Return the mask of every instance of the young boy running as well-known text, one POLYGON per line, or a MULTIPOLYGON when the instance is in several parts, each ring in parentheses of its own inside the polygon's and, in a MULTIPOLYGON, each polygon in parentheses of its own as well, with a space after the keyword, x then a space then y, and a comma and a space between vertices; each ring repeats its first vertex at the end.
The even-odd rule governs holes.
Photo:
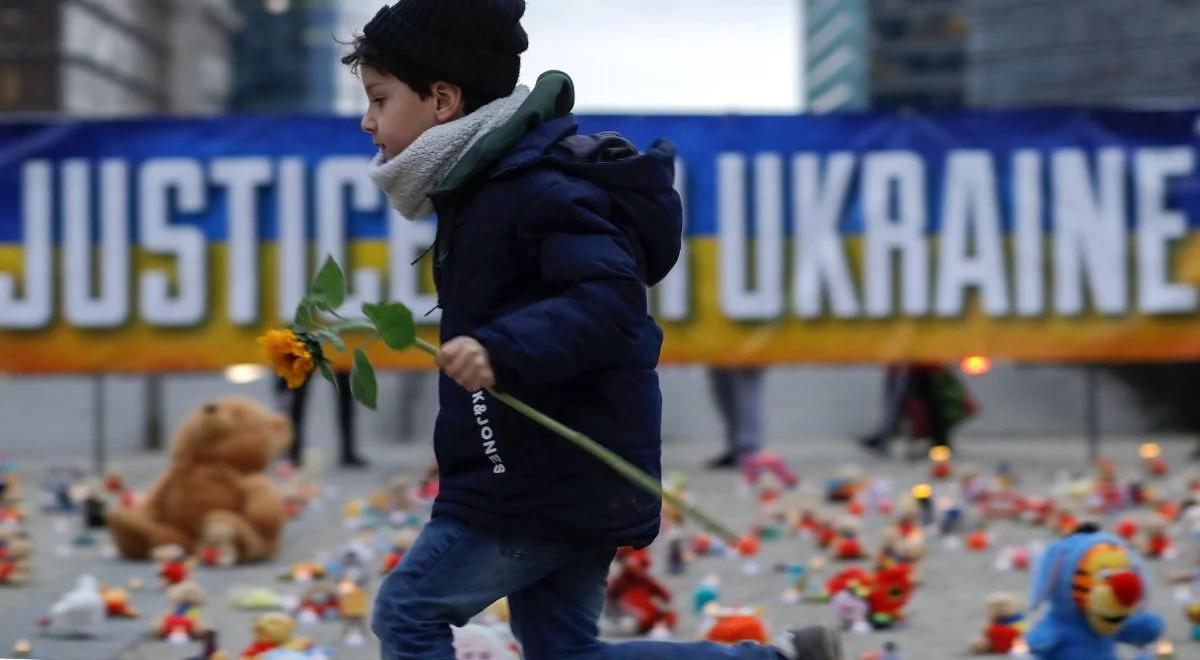
MULTIPOLYGON (((647 311, 646 289, 668 274, 681 249, 681 206, 673 185, 674 146, 662 140, 643 153, 617 134, 577 135, 571 80, 559 71, 542 74, 533 90, 517 86, 520 57, 529 44, 521 24, 524 0, 402 0, 377 12, 342 61, 359 73, 370 104, 361 124, 379 150, 371 176, 408 219, 438 215, 433 258, 441 315, 439 410, 433 442, 442 480, 430 523, 378 592, 372 624, 386 658, 453 659, 451 625, 461 625, 500 597, 508 596, 513 630, 528 660, 583 658, 782 658, 782 650, 753 644, 730 647, 707 643, 632 642, 614 645, 597 640, 606 577, 617 546, 646 547, 658 533, 661 502, 577 448, 494 400, 485 389, 496 386, 593 438, 654 477, 660 476, 661 398, 656 370, 663 335, 647 311)), ((801 658, 841 658, 836 632, 816 626, 792 633, 801 658)))

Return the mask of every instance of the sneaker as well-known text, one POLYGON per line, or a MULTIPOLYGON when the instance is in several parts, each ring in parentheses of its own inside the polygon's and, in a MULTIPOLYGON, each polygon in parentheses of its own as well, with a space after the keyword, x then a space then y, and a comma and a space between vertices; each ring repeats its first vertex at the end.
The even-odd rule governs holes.
POLYGON ((736 452, 728 451, 709 460, 706 464, 706 469, 713 470, 732 469, 738 467, 738 457, 736 452))
POLYGON ((340 463, 340 466, 344 468, 356 468, 360 469, 369 467, 369 462, 357 456, 350 456, 352 457, 343 458, 340 463))
POLYGON ((864 437, 858 440, 859 447, 864 450, 881 458, 887 458, 890 453, 890 444, 888 440, 881 435, 875 434, 870 436, 864 437))
POLYGON ((791 650, 790 660, 839 660, 843 659, 841 635, 840 631, 835 627, 823 625, 814 625, 789 631, 791 650))

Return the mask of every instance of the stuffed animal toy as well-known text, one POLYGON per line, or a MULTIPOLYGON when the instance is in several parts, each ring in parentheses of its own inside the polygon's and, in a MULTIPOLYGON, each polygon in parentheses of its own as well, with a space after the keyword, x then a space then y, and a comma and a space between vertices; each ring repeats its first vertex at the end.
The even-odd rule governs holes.
POLYGON ((296 623, 293 618, 285 614, 277 612, 270 612, 256 617, 252 625, 253 637, 254 641, 242 651, 240 656, 241 660, 254 660, 262 657, 272 650, 281 649, 300 651, 304 651, 311 647, 311 643, 303 638, 294 637, 296 623))
POLYGON ((297 611, 297 616, 301 623, 314 623, 321 620, 338 620, 341 615, 341 608, 337 589, 335 585, 326 581, 312 583, 307 587, 301 596, 297 611))
POLYGON ((1026 637, 1032 655, 1043 660, 1117 660, 1116 643, 1144 646, 1161 636, 1164 626, 1162 618, 1157 614, 1138 610, 1145 598, 1146 574, 1135 553, 1116 536, 1098 532, 1096 526, 1084 525, 1073 533, 1048 546, 1037 567, 1032 587, 1031 610, 1036 610, 1041 603, 1048 603, 1048 609, 1026 637))
POLYGON ((855 465, 846 465, 836 470, 826 481, 825 496, 828 502, 847 502, 853 499, 865 485, 865 481, 861 468, 855 465))
POLYGON ((876 570, 883 570, 899 564, 908 564, 915 572, 917 563, 925 556, 926 550, 924 534, 919 527, 914 527, 906 535, 899 525, 886 528, 881 535, 880 549, 876 557, 876 570))
POLYGON ((626 547, 618 550, 617 557, 621 569, 618 575, 610 580, 606 592, 607 599, 614 611, 633 617, 636 623, 635 629, 638 634, 648 633, 657 626, 664 626, 669 630, 673 630, 677 620, 676 614, 669 608, 671 593, 650 574, 650 555, 647 549, 636 550, 626 547))
POLYGON ((337 585, 340 611, 343 623, 341 638, 346 645, 353 646, 361 646, 364 642, 368 632, 367 621, 370 611, 370 599, 366 590, 362 585, 350 580, 343 580, 337 585))
POLYGON ((469 623, 465 626, 452 628, 455 657, 459 660, 521 660, 518 644, 507 626, 497 626, 469 623))
POLYGON ((161 587, 165 589, 173 585, 183 582, 188 579, 192 563, 185 550, 179 546, 172 543, 154 548, 151 552, 152 558, 159 564, 158 575, 161 581, 161 587))
POLYGON ((33 546, 25 533, 13 530, 6 530, 0 529, 0 585, 17 586, 25 584, 29 580, 31 559, 33 546))
POLYGON ((106 615, 110 618, 135 618, 140 616, 140 612, 131 604, 128 590, 118 587, 100 585, 100 591, 106 607, 106 615))
POLYGON ((1170 521, 1165 517, 1157 513, 1150 515, 1143 525, 1146 537, 1142 549, 1143 555, 1150 559, 1170 559, 1174 554, 1172 541, 1169 535, 1170 521))
POLYGON ((826 583, 826 593, 832 596, 848 588, 856 595, 866 601, 869 609, 870 622, 874 628, 887 628, 904 618, 903 610, 912 594, 914 584, 910 567, 906 564, 898 564, 872 574, 859 567, 851 567, 832 576, 826 583))
POLYGON ((236 609, 243 610, 274 611, 280 609, 283 605, 283 598, 273 590, 261 587, 253 587, 244 591, 236 592, 229 599, 230 605, 236 609))
POLYGON ((169 587, 166 593, 168 599, 171 603, 172 609, 162 615, 156 623, 154 631, 157 637, 176 643, 183 643, 189 640, 202 638, 211 628, 202 617, 201 606, 206 602, 207 592, 198 584, 191 581, 184 581, 169 587))
POLYGON ((1013 594, 1001 592, 992 594, 987 598, 985 606, 988 621, 981 634, 970 641, 969 647, 972 652, 978 654, 1006 654, 1010 652, 1015 642, 1022 634, 1024 627, 1024 619, 1020 600, 1013 594))
POLYGON ((199 561, 202 565, 212 567, 228 567, 237 563, 237 531, 227 520, 215 520, 204 529, 198 554, 199 561))
POLYGON ((863 634, 870 632, 869 613, 870 607, 865 598, 868 593, 867 588, 860 586, 848 586, 832 596, 830 603, 834 610, 835 615, 842 629, 858 634, 863 634))
POLYGON ((1188 620, 1192 625, 1191 632, 1191 636, 1194 641, 1200 641, 1200 601, 1196 601, 1188 604, 1185 609, 1185 614, 1188 620))
POLYGON ((84 574, 78 578, 75 588, 55 602, 46 616, 39 620, 38 624, 44 634, 59 637, 92 637, 96 635, 105 617, 105 603, 101 595, 97 581, 92 575, 84 574))
POLYGON ((285 418, 242 396, 215 400, 196 409, 177 431, 168 467, 136 508, 115 509, 108 516, 108 529, 123 558, 146 559, 154 547, 172 543, 194 553, 210 525, 224 523, 236 529, 237 560, 247 562, 265 560, 274 554, 285 516, 282 499, 265 471, 272 459, 291 442, 291 425, 285 418))
POLYGON ((762 611, 758 608, 723 608, 712 606, 705 613, 710 617, 711 623, 704 635, 704 640, 724 644, 733 645, 743 641, 749 641, 766 644, 769 638, 768 629, 762 619, 762 611))
POLYGON ((298 583, 307 583, 325 577, 326 573, 326 567, 323 563, 311 561, 294 562, 287 571, 279 575, 279 579, 283 581, 290 581, 298 583))
POLYGON ((837 521, 836 528, 837 536, 833 542, 833 555, 836 559, 846 561, 862 559, 866 554, 859 538, 859 523, 853 516, 843 516, 837 521))
POLYGON ((745 483, 752 485, 758 483, 759 477, 764 473, 773 475, 780 485, 788 489, 793 488, 798 484, 799 479, 788 467, 785 460, 778 454, 767 451, 759 451, 742 459, 742 473, 745 483))

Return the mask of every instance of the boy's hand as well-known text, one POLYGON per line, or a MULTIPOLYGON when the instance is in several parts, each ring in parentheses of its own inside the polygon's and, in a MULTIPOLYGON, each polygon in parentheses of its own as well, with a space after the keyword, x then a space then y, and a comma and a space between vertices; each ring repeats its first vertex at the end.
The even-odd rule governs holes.
POLYGON ((471 392, 495 386, 495 379, 486 348, 475 339, 467 336, 459 336, 444 344, 435 356, 437 364, 449 377, 462 387, 471 392))

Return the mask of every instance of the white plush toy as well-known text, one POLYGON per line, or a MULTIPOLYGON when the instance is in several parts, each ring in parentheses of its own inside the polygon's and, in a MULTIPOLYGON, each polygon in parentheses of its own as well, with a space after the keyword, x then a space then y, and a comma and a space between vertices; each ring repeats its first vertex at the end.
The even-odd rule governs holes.
POLYGON ((73 590, 63 595, 51 608, 47 615, 38 623, 45 634, 61 637, 91 637, 97 635, 101 624, 104 620, 106 607, 96 579, 88 573, 79 577, 77 584, 73 590))
POLYGON ((487 626, 478 624, 468 624, 460 628, 453 628, 455 654, 456 660, 520 660, 519 646, 506 625, 487 626))

